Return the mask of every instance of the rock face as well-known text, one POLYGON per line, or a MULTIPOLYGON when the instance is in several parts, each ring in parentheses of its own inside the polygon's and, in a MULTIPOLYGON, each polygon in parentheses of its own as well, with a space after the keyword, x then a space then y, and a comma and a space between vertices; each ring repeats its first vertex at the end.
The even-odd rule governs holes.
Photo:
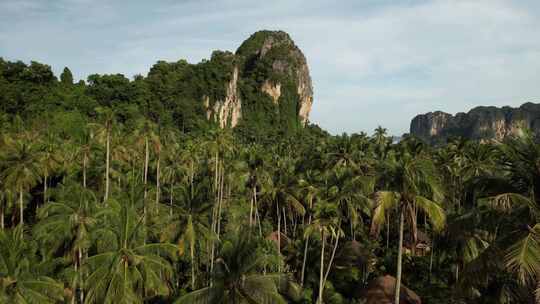
MULTIPOLYGON (((387 275, 382 277, 379 277, 371 281, 364 295, 366 300, 366 304, 394 304, 394 294, 396 279, 392 276, 387 275)), ((421 304, 421 300, 419 296, 414 292, 403 285, 401 285, 400 292, 400 304, 421 304)))
POLYGON ((238 90, 238 68, 234 67, 230 81, 226 85, 226 94, 224 100, 216 100, 211 108, 210 105, 210 99, 207 95, 203 96, 203 100, 207 115, 207 119, 213 119, 219 124, 220 128, 224 128, 228 126, 235 127, 238 123, 241 117, 241 101, 238 90))
POLYGON ((518 108, 506 107, 499 108, 495 107, 477 107, 466 113, 460 113, 453 115, 438 111, 416 116, 411 122, 410 129, 411 134, 425 141, 433 144, 445 142, 447 138, 458 136, 475 140, 485 141, 494 140, 498 141, 502 140, 506 137, 519 135, 525 129, 529 129, 535 134, 540 135, 540 104, 526 103, 518 108))
POLYGON ((223 84, 226 88, 225 98, 214 100, 207 95, 202 96, 208 118, 217 122, 221 128, 237 126, 243 117, 256 116, 260 121, 261 113, 250 113, 264 108, 273 111, 267 114, 272 117, 269 121, 274 124, 280 121, 296 122, 303 127, 307 124, 313 100, 313 90, 306 59, 301 51, 294 43, 287 33, 280 31, 261 31, 254 34, 241 45, 233 56, 228 56, 233 68, 230 74, 230 79, 227 83, 223 84), (271 105, 260 105, 271 100, 271 105))

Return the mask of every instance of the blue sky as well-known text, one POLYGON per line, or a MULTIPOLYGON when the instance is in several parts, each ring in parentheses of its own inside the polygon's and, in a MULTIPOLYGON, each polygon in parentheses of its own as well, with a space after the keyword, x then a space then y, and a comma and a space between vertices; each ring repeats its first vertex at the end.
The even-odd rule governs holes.
POLYGON ((315 96, 310 120, 333 133, 364 131, 370 133, 380 124, 397 136, 408 131, 410 121, 416 114, 436 110, 454 113, 467 110, 478 105, 519 105, 527 101, 540 102, 540 1, 508 1, 490 0, 468 1, 395 1, 373 0, 329 1, 313 0, 307 1, 285 0, 264 1, 242 0, 207 1, 178 1, 26 0, 0 0, 0 56, 10 60, 36 60, 50 65, 57 74, 67 65, 76 77, 85 79, 91 73, 121 73, 127 76, 146 73, 157 60, 175 61, 182 58, 194 63, 209 57, 214 49, 234 51, 252 32, 263 29, 280 29, 288 32, 306 55, 313 80, 315 96))

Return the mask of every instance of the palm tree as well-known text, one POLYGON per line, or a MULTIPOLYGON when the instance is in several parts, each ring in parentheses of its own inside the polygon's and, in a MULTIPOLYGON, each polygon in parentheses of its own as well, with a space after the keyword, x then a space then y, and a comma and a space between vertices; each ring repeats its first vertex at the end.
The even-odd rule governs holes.
POLYGON ((145 244, 142 223, 143 217, 138 215, 134 208, 134 202, 126 202, 120 204, 114 200, 110 200, 109 204, 113 211, 113 215, 104 215, 101 223, 109 225, 95 231, 97 241, 96 246, 97 252, 85 260, 85 267, 90 271, 86 283, 87 294, 85 303, 142 303, 145 299, 155 296, 165 296, 170 294, 170 279, 172 275, 172 268, 169 261, 178 251, 178 247, 167 243, 151 243, 145 244))
POLYGON ((18 193, 19 197, 19 209, 20 225, 24 225, 24 192, 29 190, 40 181, 40 174, 43 170, 39 165, 38 155, 36 145, 29 139, 24 138, 20 139, 14 139, 8 138, 6 141, 4 162, 5 168, 2 173, 2 177, 4 180, 5 186, 9 187, 18 193))
MULTIPOLYGON (((277 161, 276 167, 272 179, 269 183, 265 184, 262 192, 261 199, 263 201, 267 204, 270 212, 275 212, 275 217, 277 220, 277 242, 278 252, 281 253, 281 241, 282 219, 285 223, 286 228, 287 213, 292 214, 292 216, 303 216, 305 213, 305 209, 301 201, 299 200, 301 187, 298 186, 298 181, 294 175, 294 165, 291 159, 282 159, 277 161)), ((284 227, 284 234, 287 235, 287 229, 284 227)))
POLYGON ((261 246, 261 241, 257 240, 252 237, 242 237, 238 235, 230 240, 225 240, 222 244, 219 257, 216 260, 216 266, 212 274, 214 284, 210 287, 208 287, 195 291, 179 298, 175 303, 190 304, 224 304, 228 303, 235 304, 247 304, 249 303, 258 304, 269 303, 267 304, 287 303, 279 291, 279 286, 288 282, 287 276, 280 274, 261 273, 268 259, 261 246))
POLYGON ((54 137, 53 134, 47 133, 42 139, 39 144, 40 148, 38 154, 38 158, 43 175, 43 203, 46 203, 48 200, 47 192, 48 186, 48 180, 49 176, 57 170, 62 162, 61 154, 58 148, 57 138, 54 137))
POLYGON ((168 224, 162 232, 161 240, 172 240, 178 243, 181 254, 185 247, 189 247, 191 266, 191 287, 194 291, 196 287, 196 276, 195 272, 196 266, 195 251, 198 245, 203 243, 207 240, 214 240, 215 237, 208 226, 209 220, 209 211, 212 207, 211 199, 208 195, 206 184, 201 183, 194 185, 195 189, 191 189, 189 184, 185 187, 180 187, 180 191, 178 194, 179 199, 171 206, 172 210, 171 216, 168 224))
POLYGON ((339 241, 343 233, 340 228, 341 225, 337 207, 336 205, 323 201, 319 201, 318 205, 316 206, 315 219, 310 226, 306 229, 305 234, 306 237, 315 232, 320 233, 321 243, 319 286, 319 291, 316 303, 321 304, 323 303, 323 295, 325 286, 334 260, 339 241), (324 258, 325 256, 325 249, 328 236, 330 236, 333 247, 330 258, 325 268, 324 258))
POLYGON ((378 234, 378 227, 384 223, 386 219, 386 213, 391 211, 397 208, 399 215, 399 238, 396 283, 395 294, 395 303, 399 304, 402 266, 403 239, 405 215, 407 214, 410 220, 413 233, 413 249, 416 244, 416 209, 422 211, 431 222, 435 230, 440 230, 444 227, 446 217, 444 212, 438 201, 442 200, 442 194, 435 168, 431 160, 419 154, 414 155, 405 147, 401 147, 402 149, 396 160, 385 162, 385 167, 382 175, 391 179, 387 185, 387 189, 376 192, 376 206, 372 214, 372 231, 378 234))
POLYGON ((106 148, 105 159, 105 181, 104 202, 108 201, 110 190, 110 172, 111 138, 112 133, 115 122, 115 113, 109 108, 101 107, 97 107, 96 112, 100 115, 101 123, 94 123, 89 125, 95 128, 97 132, 97 136, 100 141, 105 144, 106 148))
MULTIPOLYGON (((537 299, 540 299, 540 209, 539 205, 540 197, 540 146, 535 142, 535 138, 527 133, 520 137, 509 139, 504 145, 500 146, 502 163, 508 179, 508 189, 513 189, 512 192, 500 193, 490 199, 491 206, 498 210, 503 212, 502 218, 509 220, 506 227, 500 227, 496 230, 499 242, 504 249, 505 254, 504 259, 506 267, 517 275, 518 281, 525 286, 533 285, 537 299)), ((496 187, 499 192, 502 187, 496 187)))
POLYGON ((30 303, 41 303, 48 304, 61 303, 63 300, 63 285, 50 277, 46 276, 45 270, 47 261, 40 262, 36 253, 36 247, 25 237, 22 225, 13 229, 0 231, 0 302, 5 303, 23 304, 30 303))
MULTIPOLYGON (((111 210, 106 208, 101 210, 97 208, 97 199, 93 193, 79 184, 70 181, 67 185, 62 185, 55 191, 53 200, 39 209, 38 215, 40 220, 34 228, 34 236, 45 246, 41 246, 49 250, 51 255, 60 250, 66 250, 65 254, 67 259, 74 268, 76 276, 73 280, 72 287, 74 291, 79 287, 82 289, 84 283, 83 276, 81 267, 87 254, 92 241, 91 234, 97 223, 97 217, 111 210)), ((81 291, 80 298, 82 303, 84 300, 84 295, 81 291)))

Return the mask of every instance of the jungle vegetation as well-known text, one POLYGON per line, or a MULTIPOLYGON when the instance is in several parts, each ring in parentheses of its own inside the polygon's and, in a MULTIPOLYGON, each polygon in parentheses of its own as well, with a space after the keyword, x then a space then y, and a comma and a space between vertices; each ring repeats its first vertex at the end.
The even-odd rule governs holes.
MULTIPOLYGON (((0 303, 362 303, 362 291, 373 278, 389 273, 420 295, 424 303, 536 303, 540 291, 540 148, 532 134, 495 143, 479 143, 457 138, 435 148, 409 136, 394 144, 382 126, 369 135, 364 133, 332 136, 314 125, 294 130, 256 126, 221 129, 204 119, 200 103, 185 92, 205 87, 187 83, 184 91, 167 84, 182 73, 156 75, 158 70, 172 67, 158 64, 148 77, 137 76, 133 81, 121 75, 92 75, 76 84, 67 67, 58 80, 45 64, 0 61, 0 303)), ((183 69, 181 61, 173 67, 183 69)))

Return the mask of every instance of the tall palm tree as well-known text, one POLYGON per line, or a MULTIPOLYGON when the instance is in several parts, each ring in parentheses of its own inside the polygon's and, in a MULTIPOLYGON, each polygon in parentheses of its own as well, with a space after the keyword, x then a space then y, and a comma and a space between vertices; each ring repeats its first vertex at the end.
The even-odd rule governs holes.
POLYGON ((287 303, 279 291, 280 285, 288 282, 287 277, 281 274, 262 273, 267 260, 266 253, 262 250, 261 241, 257 240, 252 237, 241 237, 239 235, 230 240, 226 240, 222 243, 219 257, 216 260, 216 266, 212 274, 214 284, 210 287, 203 288, 188 294, 179 298, 175 303, 182 304, 247 304, 249 303, 258 304, 269 303, 267 304, 287 303))
POLYGON ((145 299, 156 296, 166 296, 170 294, 170 279, 172 275, 172 269, 169 259, 173 258, 179 247, 166 243, 145 243, 142 224, 143 217, 137 214, 134 208, 134 202, 125 202, 120 204, 114 200, 110 200, 110 207, 113 211, 113 215, 105 215, 100 223, 108 225, 103 228, 95 230, 95 234, 97 238, 96 253, 86 259, 85 264, 89 272, 86 282, 86 288, 87 294, 85 303, 142 303, 145 299))
POLYGON ((22 226, 24 223, 24 193, 29 190, 40 181, 40 177, 42 170, 39 164, 38 153, 36 145, 31 140, 26 138, 16 139, 7 138, 6 142, 4 162, 5 168, 1 175, 4 180, 5 186, 10 187, 13 191, 18 192, 19 200, 19 216, 20 220, 19 224, 22 226))
POLYGON ((316 232, 320 234, 321 242, 319 285, 319 290, 316 304, 323 304, 323 298, 324 290, 335 256, 339 241, 343 234, 340 228, 340 220, 337 205, 324 201, 320 201, 316 207, 315 215, 315 219, 305 232, 306 236, 307 236, 316 232), (326 266, 324 261, 325 255, 325 249, 328 236, 331 236, 331 243, 333 246, 330 258, 326 266))
POLYGON ((62 153, 60 153, 59 148, 57 141, 53 134, 47 133, 41 140, 38 145, 39 147, 38 158, 43 175, 43 203, 46 203, 48 201, 48 197, 47 193, 48 185, 50 175, 54 173, 55 170, 57 170, 62 162, 62 153))
MULTIPOLYGON (((83 289, 84 279, 81 268, 92 241, 92 233, 97 223, 97 218, 104 213, 110 212, 110 209, 104 208, 97 208, 97 198, 93 193, 79 184, 73 182, 69 182, 65 185, 61 185, 53 194, 53 200, 39 209, 38 214, 40 220, 34 227, 34 234, 37 240, 46 248, 50 251, 49 255, 52 255, 60 250, 65 250, 64 254, 69 262, 74 268, 75 276, 71 282, 73 291, 79 288, 83 289)), ((84 302, 84 293, 80 292, 80 301, 84 302)))
POLYGON ((443 209, 438 202, 442 199, 441 187, 432 161, 421 154, 417 154, 411 151, 405 146, 410 143, 405 143, 396 160, 385 162, 385 167, 382 174, 387 178, 390 178, 387 189, 376 192, 376 205, 372 214, 372 231, 378 234, 378 227, 385 223, 387 213, 397 209, 399 214, 399 240, 396 281, 395 294, 395 303, 399 304, 400 290, 402 271, 403 237, 405 216, 407 215, 410 220, 413 237, 413 249, 416 244, 416 209, 422 211, 430 221, 435 230, 440 230, 445 226, 446 217, 443 209))
MULTIPOLYGON (((277 242, 278 252, 281 252, 281 240, 282 222, 283 220, 286 228, 287 214, 294 216, 303 216, 305 213, 305 208, 299 199, 301 187, 298 185, 298 181, 294 175, 294 165, 292 159, 279 159, 277 162, 273 177, 269 183, 265 184, 261 196, 261 200, 265 202, 268 208, 269 213, 273 213, 277 222, 277 242)), ((284 227, 284 234, 287 235, 287 229, 284 227)))
POLYGON ((10 230, 6 230, 0 231, 0 302, 5 303, 23 304, 30 303, 42 303, 47 304, 62 303, 64 294, 63 285, 45 274, 46 267, 44 267, 46 262, 40 262, 36 253, 36 249, 24 234, 22 225, 10 230))
POLYGON ((171 207, 172 213, 167 226, 162 231, 161 240, 173 240, 178 243, 180 252, 183 253, 185 247, 189 247, 191 267, 191 287, 194 291, 196 287, 196 273, 197 263, 195 257, 195 252, 198 247, 202 247, 201 244, 208 240, 214 240, 215 237, 208 226, 210 213, 208 212, 212 207, 211 199, 208 194, 206 185, 201 183, 194 185, 195 189, 191 189, 189 184, 185 187, 179 187, 178 198, 171 207))
POLYGON ((104 202, 108 200, 110 192, 110 179, 111 143, 111 138, 113 130, 115 123, 115 114, 113 110, 109 108, 102 107, 98 107, 96 110, 100 117, 101 123, 93 123, 89 125, 96 130, 96 135, 100 142, 104 144, 106 148, 105 155, 105 179, 104 202))

